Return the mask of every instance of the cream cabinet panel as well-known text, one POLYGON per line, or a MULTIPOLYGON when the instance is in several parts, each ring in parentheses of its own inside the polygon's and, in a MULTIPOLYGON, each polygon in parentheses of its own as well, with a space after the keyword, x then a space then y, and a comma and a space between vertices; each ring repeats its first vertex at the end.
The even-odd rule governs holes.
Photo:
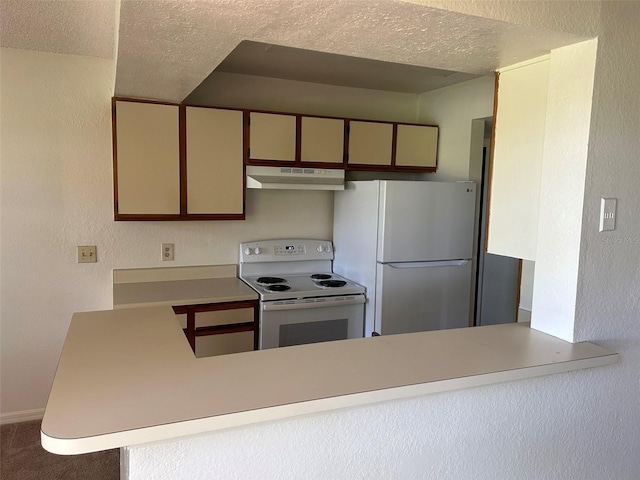
POLYGON ((393 125, 385 123, 351 121, 349 131, 349 153, 348 164, 358 164, 390 166, 392 157, 393 125))
POLYGON ((397 129, 396 158, 395 165, 400 166, 423 167, 436 167, 438 131, 438 127, 424 126, 408 125, 398 124, 397 129))
POLYGON ((295 115, 271 114, 251 112, 249 130, 250 134, 250 158, 260 160, 295 161, 296 147, 296 119, 295 115))
MULTIPOLYGON (((237 353, 254 350, 254 331, 247 332, 227 333, 223 334, 202 336, 196 337, 195 355, 199 358, 209 356, 237 353)), ((196 328, 219 325, 225 325, 249 322, 253 322, 254 318, 254 312, 253 308, 243 308, 239 309, 220 310, 205 312, 197 312, 195 316, 195 324, 196 328)))
POLYGON ((496 114, 494 126, 494 149, 491 172, 487 250, 490 253, 534 261, 536 257, 538 222, 542 165, 545 135, 549 73, 549 59, 500 72, 496 114))
POLYGON ((253 308, 240 308, 236 309, 220 310, 204 312, 197 312, 195 316, 195 324, 196 328, 209 326, 233 324, 238 323, 253 322, 254 318, 254 312, 253 308))
POLYGON ((179 135, 179 107, 175 105, 166 105, 138 102, 116 101, 116 145, 118 214, 180 214, 180 168, 179 135))
POLYGON ((239 111, 207 108, 186 107, 186 151, 187 185, 187 214, 243 214, 243 113, 239 111))
POLYGON ((213 335, 197 337, 196 340, 195 355, 197 358, 253 351, 254 349, 254 336, 253 332, 238 332, 219 335, 213 335))
MULTIPOLYGON (((254 331, 241 332, 228 333, 199 336, 195 337, 195 354, 197 358, 218 355, 236 353, 254 350, 254 331)), ((254 321, 254 308, 240 308, 235 309, 208 311, 195 313, 195 324, 196 328, 225 325, 231 325, 239 323, 248 323, 254 321)), ((180 314, 175 316, 182 329, 187 329, 187 314, 180 314)))
POLYGON ((344 151, 344 125, 345 121, 341 119, 306 117, 301 117, 301 161, 306 162, 339 163, 343 163, 344 151))

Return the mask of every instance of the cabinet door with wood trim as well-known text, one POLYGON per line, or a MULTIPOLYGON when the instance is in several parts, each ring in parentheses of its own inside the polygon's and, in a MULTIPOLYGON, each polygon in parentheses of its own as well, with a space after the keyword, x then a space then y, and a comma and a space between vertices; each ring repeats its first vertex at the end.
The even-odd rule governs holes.
POLYGON ((438 128, 431 126, 412 125, 398 124, 397 128, 396 151, 396 156, 395 165, 401 167, 436 167, 438 128))
POLYGON ((349 121, 349 137, 348 164, 384 166, 391 166, 392 162, 393 128, 393 124, 389 123, 368 122, 358 121, 349 121))
POLYGON ((114 132, 116 216, 121 215, 180 215, 180 150, 179 127, 179 106, 173 105, 117 100, 114 106, 114 132))
POLYGON ((235 214, 242 215, 244 211, 243 139, 243 112, 238 110, 230 110, 211 108, 186 107, 186 142, 187 214, 235 214))
POLYGON ((287 114, 278 114, 250 112, 249 117, 249 139, 250 145, 249 156, 249 160, 296 161, 296 116, 287 114))
POLYGON ((301 161, 312 163, 342 164, 344 160, 344 132, 345 120, 341 119, 329 118, 308 117, 302 116, 301 121, 301 161))
MULTIPOLYGON (((196 337, 196 345, 195 354, 198 358, 202 357, 250 351, 254 350, 254 331, 245 331, 243 332, 234 332, 216 335, 205 335, 196 337)), ((254 311, 251 307, 242 309, 228 310, 223 310, 211 312, 197 312, 195 318, 196 329, 224 325, 234 325, 252 322, 254 318, 254 311)))
POLYGON ((173 306, 173 309, 179 322, 184 330, 188 342, 197 357, 219 355, 254 350, 258 348, 259 326, 258 300, 248 300, 206 304, 173 306))

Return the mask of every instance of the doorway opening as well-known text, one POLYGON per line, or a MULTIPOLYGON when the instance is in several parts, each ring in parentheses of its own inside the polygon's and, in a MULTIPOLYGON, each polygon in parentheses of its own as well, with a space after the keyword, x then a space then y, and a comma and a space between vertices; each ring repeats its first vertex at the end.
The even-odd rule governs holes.
POLYGON ((479 187, 479 195, 477 209, 476 253, 475 251, 476 269, 473 308, 472 316, 474 326, 510 323, 517 322, 522 261, 518 259, 488 253, 486 245, 487 241, 488 199, 490 176, 490 164, 491 136, 493 124, 493 118, 484 118, 472 120, 472 131, 470 177, 479 187))

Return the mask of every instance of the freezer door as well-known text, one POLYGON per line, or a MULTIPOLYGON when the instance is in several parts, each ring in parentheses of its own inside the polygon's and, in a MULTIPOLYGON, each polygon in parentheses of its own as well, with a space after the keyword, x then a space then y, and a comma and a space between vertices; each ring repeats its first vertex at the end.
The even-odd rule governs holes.
POLYGON ((475 184, 470 182, 456 182, 382 181, 380 185, 379 234, 377 261, 382 263, 460 259, 472 259, 476 191, 475 184))
POLYGON ((470 310, 471 262, 466 260, 454 262, 424 262, 377 264, 379 282, 377 286, 375 310, 375 331, 383 335, 465 327, 469 326, 470 310))

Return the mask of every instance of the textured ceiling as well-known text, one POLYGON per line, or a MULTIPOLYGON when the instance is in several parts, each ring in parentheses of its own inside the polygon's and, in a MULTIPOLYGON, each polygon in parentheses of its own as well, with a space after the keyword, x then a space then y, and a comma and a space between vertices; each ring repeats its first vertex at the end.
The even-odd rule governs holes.
POLYGON ((397 92, 413 93, 417 94, 472 79, 478 76, 453 71, 366 59, 359 57, 325 53, 315 51, 248 41, 242 41, 201 85, 205 84, 219 72, 233 73, 350 87, 397 92))
POLYGON ((158 99, 168 101, 181 101, 194 89, 244 40, 362 58, 372 60, 485 75, 498 68, 547 53, 550 49, 577 42, 579 37, 563 33, 544 31, 531 27, 394 0, 203 0, 197 1, 175 0, 71 0, 2 0, 2 45, 9 47, 110 57, 116 34, 114 26, 119 12, 119 27, 115 95, 158 99))
POLYGON ((91 56, 106 58, 113 58, 115 41, 117 5, 115 1, 89 0, 0 0, 0 40, 2 47, 91 56))

